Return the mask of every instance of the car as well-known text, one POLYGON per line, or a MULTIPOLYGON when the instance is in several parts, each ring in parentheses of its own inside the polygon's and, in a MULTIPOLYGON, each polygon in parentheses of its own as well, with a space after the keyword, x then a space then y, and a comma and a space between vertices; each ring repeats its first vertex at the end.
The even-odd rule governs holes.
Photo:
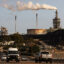
POLYGON ((7 57, 7 55, 3 54, 1 57, 1 61, 6 61, 7 57))
POLYGON ((26 56, 22 56, 21 59, 21 61, 29 61, 29 58, 26 56))
POLYGON ((21 61, 20 60, 20 55, 18 49, 19 48, 15 48, 11 47, 8 49, 7 57, 7 61, 8 63, 11 59, 11 61, 14 60, 17 62, 21 61))
POLYGON ((52 53, 51 53, 47 51, 42 51, 44 52, 41 52, 35 56, 35 62, 36 62, 40 61, 38 62, 44 61, 48 62, 48 61, 52 63, 52 59, 53 59, 52 53))

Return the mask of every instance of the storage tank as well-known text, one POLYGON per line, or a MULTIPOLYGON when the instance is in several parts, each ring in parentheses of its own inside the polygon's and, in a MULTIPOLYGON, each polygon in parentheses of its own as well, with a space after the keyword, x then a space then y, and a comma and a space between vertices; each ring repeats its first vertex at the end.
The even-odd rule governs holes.
POLYGON ((46 34, 47 32, 47 30, 45 29, 27 29, 27 34, 35 34, 33 35, 42 34, 46 34))

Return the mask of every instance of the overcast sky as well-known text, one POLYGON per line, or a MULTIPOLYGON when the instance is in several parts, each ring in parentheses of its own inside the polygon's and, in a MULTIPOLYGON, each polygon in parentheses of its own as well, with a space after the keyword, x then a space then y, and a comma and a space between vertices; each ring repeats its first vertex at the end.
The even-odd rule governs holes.
POLYGON ((15 7, 16 6, 16 2, 19 1, 23 3, 27 3, 26 4, 30 1, 32 1, 33 4, 39 3, 40 4, 45 4, 53 6, 57 8, 58 10, 58 15, 61 20, 61 27, 64 28, 64 0, 0 0, 0 27, 3 26, 7 28, 8 29, 8 33, 11 34, 15 32, 15 21, 14 17, 16 14, 17 18, 17 32, 22 33, 27 33, 27 29, 35 29, 36 27, 36 15, 35 14, 37 11, 38 15, 38 28, 45 29, 50 29, 48 28, 53 27, 53 23, 52 25, 53 21, 54 17, 55 19, 55 10, 45 10, 43 9, 35 11, 33 10, 28 10, 18 11, 20 10, 13 11, 3 7, 2 5, 4 4, 8 4, 10 6, 11 4, 12 8, 14 6, 15 7))

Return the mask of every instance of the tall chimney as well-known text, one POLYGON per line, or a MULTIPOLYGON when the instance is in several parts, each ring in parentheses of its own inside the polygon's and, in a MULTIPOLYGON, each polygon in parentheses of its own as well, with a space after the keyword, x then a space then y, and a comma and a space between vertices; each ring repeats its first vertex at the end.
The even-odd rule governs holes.
POLYGON ((56 9, 56 18, 58 18, 58 11, 56 9))
POLYGON ((16 22, 17 16, 15 14, 15 34, 16 32, 16 22))
POLYGON ((54 29, 59 29, 60 27, 60 18, 58 18, 58 11, 56 10, 55 14, 56 14, 55 18, 53 20, 53 25, 54 29))
POLYGON ((38 28, 38 13, 36 13, 36 28, 38 28))

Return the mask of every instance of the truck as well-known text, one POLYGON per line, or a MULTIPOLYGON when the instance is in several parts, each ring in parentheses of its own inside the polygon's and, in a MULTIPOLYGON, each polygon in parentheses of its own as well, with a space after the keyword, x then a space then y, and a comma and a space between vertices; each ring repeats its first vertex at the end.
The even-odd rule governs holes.
POLYGON ((35 58, 35 62, 39 62, 37 61, 41 62, 44 61, 48 62, 48 60, 51 64, 52 62, 53 57, 52 53, 51 53, 47 51, 43 52, 38 53, 40 54, 36 54, 35 58))
POLYGON ((10 47, 8 50, 7 55, 7 60, 6 61, 8 62, 14 60, 17 62, 21 61, 20 60, 20 55, 18 49, 19 48, 14 48, 10 47))

